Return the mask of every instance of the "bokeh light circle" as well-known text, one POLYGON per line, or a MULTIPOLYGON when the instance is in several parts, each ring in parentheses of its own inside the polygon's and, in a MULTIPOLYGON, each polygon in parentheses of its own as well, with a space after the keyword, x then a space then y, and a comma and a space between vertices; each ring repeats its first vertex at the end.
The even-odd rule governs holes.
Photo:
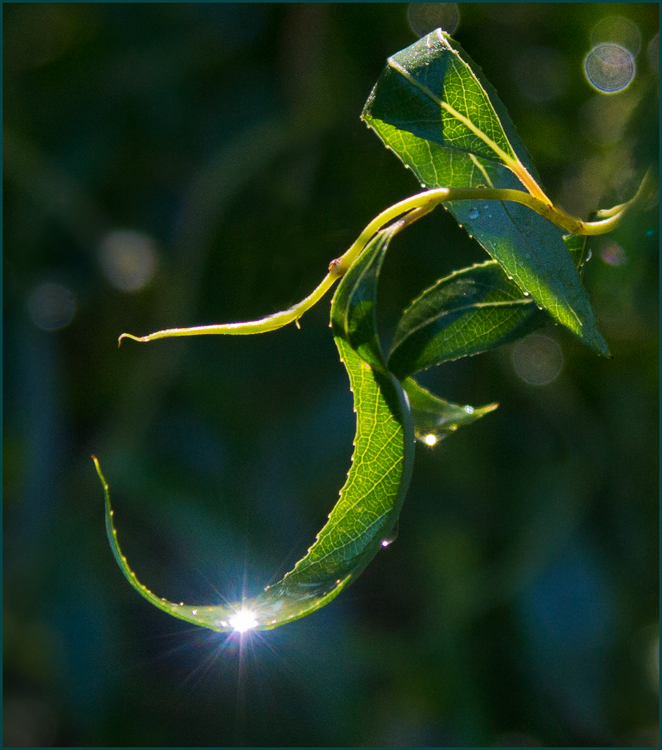
POLYGON ((633 80, 635 73, 635 63, 632 53, 620 45, 612 43, 604 43, 596 46, 586 56, 584 64, 586 76, 590 84, 597 90, 603 93, 614 93, 624 90, 633 80))
POLYGON ((27 299, 28 312, 35 326, 46 331, 55 331, 65 327, 72 321, 76 308, 76 302, 73 293, 66 287, 60 284, 48 282, 39 285, 32 290, 27 299))
POLYGON ((459 26, 460 14, 457 3, 409 3, 407 11, 407 16, 409 24, 413 32, 422 37, 439 27, 451 36, 459 26))
POLYGON ((634 56, 638 54, 641 48, 641 33, 637 25, 626 17, 619 15, 611 15, 600 20, 594 27, 591 33, 591 45, 594 47, 603 43, 614 43, 626 49, 634 56))
POLYGON ((125 292, 135 292, 145 287, 151 280, 156 270, 158 259, 156 244, 152 237, 144 233, 131 230, 115 230, 108 233, 102 240, 99 247, 99 260, 104 273, 109 282, 118 289, 125 292))
POLYGON ((614 266, 621 266, 626 264, 627 258, 625 251, 619 244, 610 239, 604 239, 599 243, 599 253, 600 257, 607 265, 614 266))
POLYGON ((564 359, 560 346, 555 340, 547 336, 539 334, 532 334, 521 340, 514 347, 512 353, 512 360, 515 371, 520 378, 530 385, 547 385, 554 381, 562 370, 564 359))

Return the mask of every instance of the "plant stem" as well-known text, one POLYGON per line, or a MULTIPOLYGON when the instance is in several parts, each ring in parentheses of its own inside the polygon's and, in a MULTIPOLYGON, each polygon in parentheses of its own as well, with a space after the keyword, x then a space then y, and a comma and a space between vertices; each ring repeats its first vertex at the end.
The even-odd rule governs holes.
POLYGON ((512 189, 480 188, 436 188, 419 193, 394 204, 374 218, 345 253, 330 264, 328 273, 315 290, 299 303, 285 310, 255 321, 166 329, 141 337, 126 333, 120 334, 118 346, 125 337, 140 342, 147 342, 163 338, 212 334, 247 335, 276 330, 292 322, 298 323, 299 318, 320 300, 339 278, 346 273, 375 234, 392 221, 406 215, 397 231, 428 213, 441 203, 453 201, 477 201, 490 200, 515 202, 526 206, 556 225, 574 235, 601 235, 614 229, 627 209, 638 199, 643 190, 646 177, 635 196, 629 202, 600 213, 601 220, 592 222, 586 222, 568 215, 558 208, 526 192, 512 189))

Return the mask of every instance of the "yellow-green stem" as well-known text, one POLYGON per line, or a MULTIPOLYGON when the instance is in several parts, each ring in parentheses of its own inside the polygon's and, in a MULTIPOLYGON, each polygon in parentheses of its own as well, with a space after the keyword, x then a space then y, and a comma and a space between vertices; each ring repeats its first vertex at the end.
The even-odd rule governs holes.
POLYGON ((642 187, 631 201, 602 214, 600 221, 586 222, 566 214, 558 208, 523 191, 508 189, 484 188, 451 188, 441 187, 422 192, 397 203, 382 212, 369 223, 349 249, 329 265, 329 272, 315 290, 302 301, 287 309, 258 320, 236 323, 207 325, 194 327, 165 329, 142 337, 124 333, 119 337, 119 345, 124 337, 141 342, 147 342, 163 338, 211 334, 248 335, 276 330, 292 322, 297 323, 303 314, 320 300, 339 278, 343 276, 353 264, 374 235, 392 221, 407 214, 403 226, 417 220, 443 202, 467 200, 491 200, 517 202, 528 207, 561 228, 574 235, 597 235, 609 232, 616 226, 623 214, 641 193, 642 187))

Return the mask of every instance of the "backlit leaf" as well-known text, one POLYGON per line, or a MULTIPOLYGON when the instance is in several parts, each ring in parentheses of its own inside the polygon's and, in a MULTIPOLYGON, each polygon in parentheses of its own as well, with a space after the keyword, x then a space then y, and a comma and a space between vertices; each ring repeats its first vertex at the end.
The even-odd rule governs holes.
POLYGON ((351 467, 345 484, 327 522, 306 554, 284 578, 255 597, 240 602, 216 605, 190 605, 168 601, 157 596, 138 580, 119 547, 107 484, 95 459, 105 493, 107 534, 115 557, 127 579, 142 596, 163 611, 185 621, 221 632, 271 629, 308 615, 328 603, 351 581, 356 578, 377 553, 393 531, 411 478, 414 449, 413 423, 402 386, 386 369, 375 328, 376 283, 383 255, 395 230, 385 230, 376 236, 342 280, 334 297, 331 315, 335 340, 342 360, 349 375, 357 417, 357 426, 351 467))
MULTIPOLYGON (((538 197, 539 184, 529 157, 502 104, 479 70, 457 43, 438 29, 390 58, 363 111, 363 119, 414 173, 425 187, 488 187, 527 190, 538 197)), ((563 242, 561 230, 529 209, 515 202, 486 201, 458 201, 444 204, 467 230, 501 266, 522 291, 528 291, 536 303, 601 355, 609 352, 600 333, 588 298, 563 242)))
POLYGON ((434 445, 440 440, 456 431, 459 427, 467 425, 495 410, 499 404, 492 404, 479 408, 475 408, 468 405, 460 406, 447 401, 431 393, 420 385, 412 378, 408 378, 403 381, 403 386, 407 394, 414 421, 415 435, 416 439, 430 446, 434 445))
MULTIPOLYGON (((420 295, 403 314, 396 329, 388 362, 391 370, 401 379, 428 367, 465 356, 475 355, 515 341, 549 322, 549 316, 538 308, 529 295, 525 296, 515 284, 509 280, 496 262, 489 261, 454 273, 440 280, 420 295)), ((575 263, 581 268, 585 260, 585 238, 569 235, 564 239, 575 263)))

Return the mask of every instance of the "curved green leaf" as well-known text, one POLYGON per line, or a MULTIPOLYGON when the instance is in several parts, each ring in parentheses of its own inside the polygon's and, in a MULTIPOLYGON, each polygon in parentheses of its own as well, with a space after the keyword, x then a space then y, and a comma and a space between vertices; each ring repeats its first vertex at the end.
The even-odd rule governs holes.
POLYGON ((467 425, 493 411, 499 406, 495 403, 479 408, 475 408, 468 405, 460 406, 447 401, 438 397, 422 387, 413 378, 408 378, 403 381, 403 386, 407 394, 414 421, 416 439, 430 446, 435 445, 439 440, 456 431, 459 427, 467 425))
POLYGON ((490 260, 484 264, 458 271, 440 280, 415 300, 402 316, 396 329, 389 361, 389 368, 401 379, 416 372, 446 361, 477 354, 514 341, 544 324, 548 318, 529 297, 523 297, 518 287, 507 279, 496 262, 490 260))
MULTIPOLYGON (((550 320, 548 315, 539 309, 529 296, 524 296, 516 285, 509 280, 495 261, 488 262, 455 272, 440 280, 414 300, 401 318, 396 329, 388 362, 390 369, 401 379, 426 368, 462 357, 475 355, 515 341, 540 327, 550 320)), ((585 261, 586 238, 568 235, 564 239, 576 266, 581 269, 585 261)))
MULTIPOLYGON (((362 117, 388 147, 410 168, 425 187, 488 187, 540 191, 530 159, 502 104, 479 70, 457 43, 438 29, 391 58, 365 105, 362 117)), ((590 303, 562 239, 561 230, 526 207, 512 202, 486 201, 457 201, 444 204, 455 217, 500 265, 521 290, 529 292, 535 302, 597 352, 607 354, 607 347, 599 331, 590 303)))
POLYGON ((284 578, 255 597, 240 602, 220 605, 185 605, 158 597, 136 578, 119 546, 107 484, 96 459, 95 463, 105 491, 107 533, 115 557, 127 579, 142 596, 163 611, 180 619, 220 632, 255 629, 268 630, 308 615, 331 601, 351 581, 357 577, 380 549, 395 527, 411 476, 414 448, 413 422, 401 384, 386 369, 376 332, 375 310, 377 277, 386 248, 397 227, 379 233, 342 280, 333 300, 331 317, 336 345, 349 375, 357 417, 357 428, 351 467, 345 484, 327 522, 306 554, 284 578))

